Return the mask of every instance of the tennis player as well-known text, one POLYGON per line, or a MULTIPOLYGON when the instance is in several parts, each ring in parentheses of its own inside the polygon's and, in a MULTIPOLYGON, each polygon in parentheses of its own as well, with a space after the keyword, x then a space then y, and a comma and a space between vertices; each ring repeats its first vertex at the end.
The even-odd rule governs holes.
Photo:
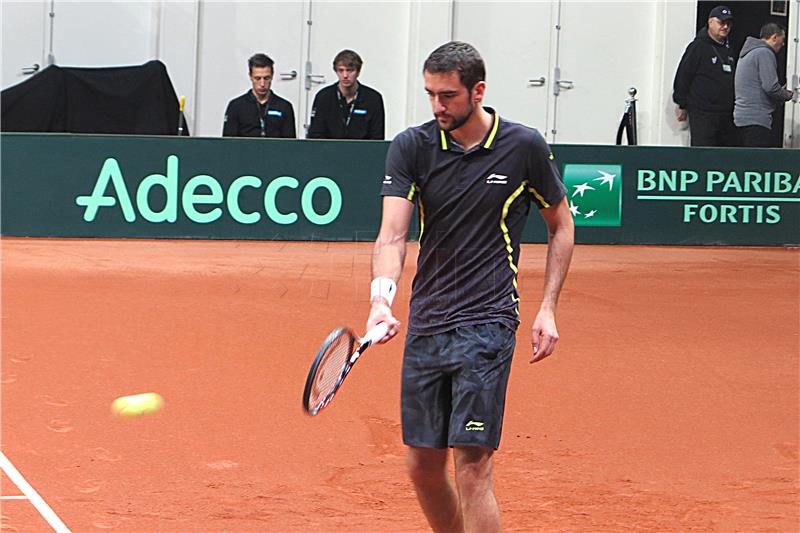
POLYGON ((404 443, 408 446, 407 467, 422 509, 434 532, 500 532, 500 514, 492 484, 492 456, 500 442, 507 382, 519 323, 517 278, 521 235, 531 204, 536 205, 549 230, 543 300, 533 324, 533 363, 551 355, 559 338, 555 318, 557 300, 571 260, 574 238, 573 221, 565 197, 565 188, 547 143, 538 131, 501 118, 492 108, 482 106, 486 88, 484 63, 476 49, 464 42, 450 42, 433 51, 424 64, 423 77, 435 119, 402 132, 392 142, 387 155, 381 226, 372 257, 371 309, 366 329, 384 321, 390 328, 382 343, 397 335, 400 324, 390 309, 404 262, 409 223, 415 201, 419 208, 421 232, 417 271, 413 284, 402 374, 402 428, 404 443), (455 484, 450 481, 447 469, 449 448, 454 448, 455 484))

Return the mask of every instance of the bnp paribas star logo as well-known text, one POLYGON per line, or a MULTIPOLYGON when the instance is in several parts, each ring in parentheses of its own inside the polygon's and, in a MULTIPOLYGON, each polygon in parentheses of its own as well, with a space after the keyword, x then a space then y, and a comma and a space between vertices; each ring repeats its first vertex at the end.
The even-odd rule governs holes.
POLYGON ((584 164, 566 164, 563 177, 567 192, 567 198, 576 226, 621 226, 622 190, 622 167, 618 165, 584 164))

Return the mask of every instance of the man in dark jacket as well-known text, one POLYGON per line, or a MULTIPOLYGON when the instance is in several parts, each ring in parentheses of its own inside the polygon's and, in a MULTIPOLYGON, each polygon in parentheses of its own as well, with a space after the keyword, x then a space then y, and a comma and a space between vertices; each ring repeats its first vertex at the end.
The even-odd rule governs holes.
POLYGON ((776 107, 793 98, 793 91, 783 88, 778 80, 776 55, 784 45, 786 37, 785 30, 776 23, 767 23, 761 29, 759 39, 748 36, 741 51, 735 79, 735 93, 734 122, 741 132, 744 146, 753 147, 769 147, 771 143, 772 114, 776 107))
POLYGON ((271 91, 271 84, 274 73, 274 61, 265 54, 259 53, 252 56, 248 61, 249 75, 253 87, 244 94, 230 101, 226 109, 222 136, 247 137, 265 137, 296 138, 295 118, 292 104, 271 91))
POLYGON ((677 104, 677 116, 679 121, 689 120, 691 146, 738 146, 736 129, 733 123, 735 55, 728 42, 728 36, 732 27, 733 15, 731 9, 725 6, 717 6, 709 12, 708 25, 700 30, 694 40, 688 46, 680 62, 674 81, 673 101, 677 104))
POLYGON ((371 139, 380 140, 384 139, 384 108, 381 93, 357 81, 363 63, 361 57, 353 50, 343 50, 334 58, 333 67, 339 81, 320 90, 315 96, 307 138, 348 139, 371 139))

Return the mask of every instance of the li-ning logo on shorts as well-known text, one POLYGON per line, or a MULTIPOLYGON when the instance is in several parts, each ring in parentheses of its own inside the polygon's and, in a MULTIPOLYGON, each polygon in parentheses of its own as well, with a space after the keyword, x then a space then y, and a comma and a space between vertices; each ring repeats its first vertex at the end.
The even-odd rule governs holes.
POLYGON ((508 176, 500 174, 492 173, 486 179, 486 184, 500 184, 504 185, 507 184, 508 176))
POLYGON ((485 424, 483 422, 479 422, 470 420, 466 423, 465 428, 466 431, 484 431, 485 427, 484 429, 485 424))

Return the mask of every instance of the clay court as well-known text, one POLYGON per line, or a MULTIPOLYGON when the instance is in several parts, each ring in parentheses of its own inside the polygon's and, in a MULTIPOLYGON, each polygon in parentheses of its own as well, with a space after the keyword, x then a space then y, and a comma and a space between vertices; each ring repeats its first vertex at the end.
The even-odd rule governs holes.
MULTIPOLYGON (((359 361, 332 406, 313 419, 302 413, 301 394, 308 366, 324 336, 337 325, 349 325, 362 332, 368 308, 370 245, 352 243, 7 239, 2 241, 2 452, 58 518, 72 531, 347 532, 415 532, 428 530, 405 474, 399 423, 399 375, 403 339, 372 349, 359 361), (109 406, 117 396, 148 391, 160 392, 167 404, 155 415, 131 419, 113 418, 109 406)), ((504 435, 496 461, 496 484, 506 532, 795 532, 799 530, 798 444, 800 253, 797 249, 700 247, 578 246, 559 307, 560 344, 554 357, 529 366, 531 323, 539 302, 545 246, 524 244, 520 269, 523 317, 509 389, 504 435)), ((31 499, 3 473, 1 527, 5 531, 48 531, 48 523, 31 499)), ((407 268, 395 309, 405 321, 412 268, 407 268)), ((416 260, 416 244, 410 244, 408 265, 416 260)))

